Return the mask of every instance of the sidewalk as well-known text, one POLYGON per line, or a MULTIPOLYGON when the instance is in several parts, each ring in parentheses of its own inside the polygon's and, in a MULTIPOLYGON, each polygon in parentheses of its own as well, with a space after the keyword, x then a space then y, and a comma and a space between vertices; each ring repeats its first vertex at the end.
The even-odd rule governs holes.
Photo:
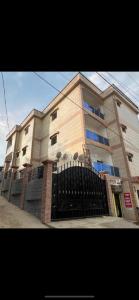
POLYGON ((8 202, 5 198, 0 196, 0 228, 44 228, 44 229, 48 228, 47 226, 43 225, 40 221, 40 220, 28 213, 20 209, 14 205, 8 202))

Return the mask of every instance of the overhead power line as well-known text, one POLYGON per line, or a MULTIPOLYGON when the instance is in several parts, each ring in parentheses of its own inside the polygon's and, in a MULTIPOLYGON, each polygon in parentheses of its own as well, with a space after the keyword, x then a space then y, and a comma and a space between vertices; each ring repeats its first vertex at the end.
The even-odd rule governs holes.
POLYGON ((3 87, 4 99, 5 106, 6 116, 6 120, 8 129, 10 132, 9 122, 8 118, 7 105, 6 97, 5 84, 3 73, 4 72, 1 72, 2 80, 3 87))
POLYGON ((133 77, 128 71, 127 73, 128 75, 132 80, 134 82, 138 85, 136 86, 139 86, 139 82, 136 81, 134 77, 133 79, 133 77))
POLYGON ((139 94, 132 89, 130 88, 132 87, 128 88, 130 87, 126 85, 125 82, 122 82, 115 78, 110 72, 106 72, 111 78, 115 80, 118 84, 119 85, 124 89, 126 93, 127 93, 132 97, 134 97, 134 100, 135 98, 138 103, 138 99, 135 97, 138 96, 139 98, 139 94))
POLYGON ((61 75, 60 76, 69 81, 70 80, 66 75, 65 77, 65 73, 63 76, 62 72, 57 72, 61 75))
MULTIPOLYGON (((135 150, 139 151, 139 148, 138 148, 133 144, 126 138, 123 137, 124 140, 133 147, 135 147, 132 149, 137 149, 135 150)), ((112 84, 106 79, 98 72, 96 72, 99 76, 105 80, 109 85, 110 86, 112 86, 112 84)), ((104 106, 109 112, 113 113, 113 111, 112 110, 108 108, 108 106, 104 104, 104 106)), ((113 130, 108 126, 107 128, 109 128, 109 130, 113 132, 117 135, 120 136, 118 133, 113 130)), ((115 87, 113 85, 113 89, 115 89, 115 91, 117 91, 115 87)), ((82 75, 82 74, 80 71, 79 73, 82 75)))
MULTIPOLYGON (((73 101, 69 96, 67 96, 61 91, 52 84, 46 79, 40 75, 36 72, 33 72, 35 75, 47 84, 53 88, 68 99, 74 104, 84 111, 85 111, 86 114, 86 110, 78 104, 73 101)), ((128 140, 123 137, 123 141, 124 140, 133 147, 134 147, 134 149, 136 148, 139 152, 139 148, 138 148, 128 140)), ((119 134, 112 129, 108 126, 107 128, 118 136, 120 137, 120 134, 119 134)), ((93 118, 91 114, 92 113, 87 112, 88 115, 93 118)), ((103 77, 104 76, 99 75, 104 79, 105 80, 103 77)), ((110 110, 107 108, 110 112, 112 110, 110 110)), ((110 84, 107 80, 106 81, 110 84)), ((99 74, 98 71, 97 73, 99 74)), ((81 73, 80 71, 79 73, 81 73)))

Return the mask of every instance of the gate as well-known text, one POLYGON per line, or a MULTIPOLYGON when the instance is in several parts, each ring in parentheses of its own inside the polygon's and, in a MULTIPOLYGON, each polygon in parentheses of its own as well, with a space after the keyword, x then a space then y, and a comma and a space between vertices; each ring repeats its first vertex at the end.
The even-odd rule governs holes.
POLYGON ((56 219, 73 218, 77 218, 93 216, 108 215, 108 207, 105 181, 99 177, 99 174, 94 169, 92 170, 84 166, 83 167, 83 163, 77 162, 70 162, 61 167, 54 172, 53 171, 52 184, 52 220, 56 219))

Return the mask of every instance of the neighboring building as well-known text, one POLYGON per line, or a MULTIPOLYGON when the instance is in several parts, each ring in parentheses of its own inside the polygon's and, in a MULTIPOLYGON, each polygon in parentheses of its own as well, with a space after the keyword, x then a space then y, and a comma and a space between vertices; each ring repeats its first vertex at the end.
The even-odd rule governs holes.
POLYGON ((5 172, 13 166, 17 166, 19 170, 23 168, 23 163, 29 163, 35 166, 40 165, 42 161, 49 159, 56 160, 56 156, 58 152, 63 153, 59 163, 65 159, 70 160, 77 151, 79 156, 89 151, 92 164, 98 171, 106 171, 111 177, 112 192, 110 198, 112 209, 112 215, 118 215, 118 209, 125 218, 135 220, 135 213, 136 209, 139 205, 139 121, 138 116, 139 110, 137 106, 119 90, 113 85, 108 88, 103 92, 85 77, 81 75, 76 75, 64 88, 53 100, 42 112, 34 109, 31 112, 20 125, 16 125, 9 133, 7 137, 7 148, 4 168, 5 172), (122 183, 122 191, 117 193, 114 185, 116 179, 120 179, 122 183), (123 193, 130 193, 132 202, 132 207, 125 205, 126 198, 123 193))
POLYGON ((3 176, 4 167, 2 166, 0 166, 0 189, 1 191, 1 187, 3 176))

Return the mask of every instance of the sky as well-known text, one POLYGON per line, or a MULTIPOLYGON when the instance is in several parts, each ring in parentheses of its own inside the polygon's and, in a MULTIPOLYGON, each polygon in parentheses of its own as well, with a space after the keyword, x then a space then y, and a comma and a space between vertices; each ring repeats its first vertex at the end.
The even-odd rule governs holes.
MULTIPOLYGON (((5 85, 5 91, 7 106, 9 124, 10 130, 17 124, 20 124, 33 108, 40 110, 43 110, 49 103, 58 93, 57 91, 47 84, 41 80, 32 72, 3 72, 4 79, 5 85)), ((120 89, 133 101, 139 106, 139 72, 101 72, 100 70, 99 74, 103 76, 110 84, 114 84, 120 89)), ((3 91, 2 78, 0 73, 0 165, 3 165, 6 151, 6 136, 9 132, 6 120, 6 116, 3 91)), ((58 89, 60 90, 79 72, 37 72, 46 79, 58 89)), ((99 76, 96 72, 82 72, 85 76, 103 91, 110 85, 106 81, 99 76)))

